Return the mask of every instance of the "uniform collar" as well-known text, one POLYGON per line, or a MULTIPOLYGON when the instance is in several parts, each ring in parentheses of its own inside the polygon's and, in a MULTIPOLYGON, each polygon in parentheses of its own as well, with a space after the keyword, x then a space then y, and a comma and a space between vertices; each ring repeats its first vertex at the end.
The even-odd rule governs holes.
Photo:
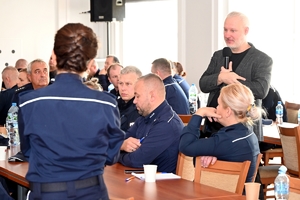
POLYGON ((174 83, 175 81, 171 75, 167 77, 163 80, 164 85, 165 84, 174 83))
POLYGON ((157 108, 152 111, 149 115, 144 118, 145 123, 148 124, 146 123, 151 123, 159 117, 159 114, 164 108, 167 104, 166 100, 164 100, 157 108))
POLYGON ((82 78, 79 74, 71 73, 59 73, 61 74, 57 74, 55 79, 56 81, 57 83, 57 81, 64 82, 69 82, 67 81, 72 80, 76 79, 81 82, 82 82, 82 78))

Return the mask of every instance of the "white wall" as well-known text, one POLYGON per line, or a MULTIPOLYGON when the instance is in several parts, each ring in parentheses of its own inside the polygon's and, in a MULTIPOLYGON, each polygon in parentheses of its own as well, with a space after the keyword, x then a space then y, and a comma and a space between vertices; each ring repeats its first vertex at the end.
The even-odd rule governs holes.
MULTIPOLYGON (((30 62, 36 58, 40 58, 48 62, 53 48, 54 36, 57 30, 68 22, 78 23, 79 22, 91 27, 97 33, 102 46, 106 46, 106 22, 96 23, 90 22, 90 14, 78 14, 81 12, 90 10, 89 0, 6 0, 0 0, 0 25, 1 29, 0 40, 0 71, 2 71, 6 63, 11 66, 14 66, 16 61, 20 58, 24 58, 30 62), (15 49, 15 54, 11 53, 15 49)), ((101 48, 98 52, 98 57, 106 57, 106 48, 101 48)))
POLYGON ((130 2, 126 3, 126 17, 124 21, 124 38, 123 36, 124 44, 124 58, 123 63, 125 66, 129 65, 133 65, 141 69, 143 74, 150 73, 152 64, 151 64, 155 59, 162 58, 166 58, 177 62, 177 46, 178 42, 177 23, 177 0, 165 0, 163 1, 152 1, 130 2))
POLYGON ((30 60, 37 58, 37 57, 45 59, 50 57, 53 44, 53 36, 57 27, 56 12, 56 1, 25 0, 21 1, 17 0, 0 0, 0 25, 1 29, 0 42, 0 48, 2 53, 0 55, 0 66, 2 70, 5 63, 14 66, 16 60, 21 57, 30 60), (16 49, 16 54, 11 54, 11 49, 16 49))
POLYGON ((200 0, 202 1, 194 0, 178 0, 178 29, 179 33, 178 44, 178 61, 182 63, 185 67, 187 72, 187 80, 190 84, 193 83, 197 86, 199 91, 199 79, 208 66, 213 52, 223 47, 224 45, 222 34, 223 24, 224 17, 227 12, 226 5, 224 0, 200 0))

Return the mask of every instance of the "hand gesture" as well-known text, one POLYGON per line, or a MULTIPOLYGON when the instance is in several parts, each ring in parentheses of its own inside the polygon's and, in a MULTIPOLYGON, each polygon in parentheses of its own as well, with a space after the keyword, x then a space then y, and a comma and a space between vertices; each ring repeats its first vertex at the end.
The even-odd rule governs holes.
POLYGON ((224 83, 228 85, 228 84, 235 83, 239 83, 238 79, 239 80, 241 80, 245 81, 246 79, 244 77, 240 76, 234 72, 232 72, 232 62, 229 62, 229 68, 227 69, 225 69, 222 65, 220 73, 218 77, 218 85, 222 83, 224 83))
POLYGON ((217 121, 220 117, 221 119, 221 115, 218 115, 216 112, 216 108, 210 107, 201 107, 203 108, 199 108, 196 112, 195 114, 203 117, 207 117, 209 120, 210 121, 212 122, 212 118, 215 120, 213 121, 217 121))

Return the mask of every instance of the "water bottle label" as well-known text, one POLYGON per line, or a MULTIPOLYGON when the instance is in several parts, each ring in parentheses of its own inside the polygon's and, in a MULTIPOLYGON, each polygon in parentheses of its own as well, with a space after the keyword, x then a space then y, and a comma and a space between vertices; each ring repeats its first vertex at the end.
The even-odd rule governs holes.
POLYGON ((275 192, 276 194, 285 195, 289 194, 289 185, 286 183, 282 183, 283 182, 279 183, 276 183, 275 186, 275 192))
POLYGON ((283 115, 283 110, 276 109, 276 115, 283 115))

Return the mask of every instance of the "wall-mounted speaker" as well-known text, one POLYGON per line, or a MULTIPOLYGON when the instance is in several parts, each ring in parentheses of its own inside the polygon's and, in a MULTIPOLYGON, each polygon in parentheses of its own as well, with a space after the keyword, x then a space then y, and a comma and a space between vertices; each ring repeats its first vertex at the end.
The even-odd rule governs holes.
POLYGON ((90 10, 91 20, 92 22, 105 21, 112 21, 113 18, 116 18, 117 21, 123 21, 123 20, 125 17, 125 0, 90 0, 90 10))

